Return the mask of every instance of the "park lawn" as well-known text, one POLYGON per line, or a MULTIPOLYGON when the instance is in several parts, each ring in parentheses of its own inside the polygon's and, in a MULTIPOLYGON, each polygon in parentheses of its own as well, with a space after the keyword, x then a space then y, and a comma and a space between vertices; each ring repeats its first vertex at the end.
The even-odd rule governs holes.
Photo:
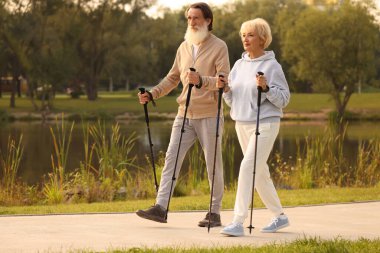
MULTIPOLYGON (((154 248, 137 248, 137 247, 129 249, 112 249, 105 251, 111 253, 133 253, 137 252, 160 253, 173 253, 177 252, 186 253, 223 253, 227 252, 240 253, 247 253, 251 252, 260 253, 293 253, 297 252, 329 253, 334 252, 371 253, 380 252, 380 239, 375 239, 371 240, 362 238, 354 241, 340 238, 336 238, 332 240, 324 240, 318 237, 311 238, 301 238, 292 242, 278 243, 274 243, 262 246, 254 247, 256 246, 239 246, 223 247, 217 246, 206 248, 195 247, 187 249, 178 247, 154 248)), ((88 253, 93 251, 79 250, 81 251, 72 251, 75 252, 88 253)))
MULTIPOLYGON (((57 95, 53 102, 53 107, 52 112, 63 112, 71 114, 85 115, 89 115, 93 114, 98 115, 106 114, 110 116, 120 115, 125 113, 136 114, 143 114, 142 106, 137 101, 136 91, 130 92, 119 92, 111 93, 105 92, 99 93, 99 98, 95 101, 88 101, 84 95, 79 99, 72 99, 65 95, 57 95)), ((284 109, 284 113, 288 112, 309 113, 330 111, 334 110, 334 102, 329 94, 308 94, 292 93, 289 105, 284 109)), ((380 93, 364 93, 360 94, 353 94, 346 109, 355 111, 378 112, 380 109, 380 93)), ((33 113, 34 109, 29 99, 24 97, 20 98, 16 98, 16 108, 9 108, 9 95, 4 95, 0 100, 0 108, 11 114, 16 113, 33 113)), ((156 101, 157 107, 148 106, 151 113, 176 113, 177 109, 176 96, 166 96, 156 101)), ((37 99, 38 104, 40 103, 37 99)))
MULTIPOLYGON (((332 188, 310 189, 288 190, 279 190, 278 193, 283 205, 289 207, 308 205, 313 205, 339 203, 367 201, 380 201, 380 186, 369 188, 332 188)), ((133 212, 140 209, 149 207, 154 204, 154 199, 148 199, 146 200, 135 200, 94 203, 83 203, 71 204, 49 205, 21 206, 0 206, 0 215, 40 214, 95 213, 104 213, 133 212)), ((209 195, 174 197, 171 202, 170 211, 176 211, 201 210, 207 210, 209 206, 209 195)), ((235 201, 235 192, 230 191, 225 193, 223 200, 223 209, 232 209, 235 201)), ((256 193, 254 208, 263 208, 263 204, 256 193)))

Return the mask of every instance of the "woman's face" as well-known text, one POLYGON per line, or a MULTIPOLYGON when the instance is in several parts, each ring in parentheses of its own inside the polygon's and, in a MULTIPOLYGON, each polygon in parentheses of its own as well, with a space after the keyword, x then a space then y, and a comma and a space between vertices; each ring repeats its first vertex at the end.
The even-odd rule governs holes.
POLYGON ((257 30, 250 30, 246 29, 248 30, 242 30, 240 34, 244 49, 248 52, 255 52, 262 51, 264 48, 264 41, 261 39, 260 38, 256 31, 257 30))

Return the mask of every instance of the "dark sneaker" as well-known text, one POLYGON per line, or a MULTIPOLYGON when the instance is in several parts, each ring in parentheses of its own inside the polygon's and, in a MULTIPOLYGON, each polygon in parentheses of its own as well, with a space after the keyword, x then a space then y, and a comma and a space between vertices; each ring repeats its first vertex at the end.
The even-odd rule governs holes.
POLYGON ((153 206, 146 210, 138 210, 136 213, 139 217, 154 221, 162 223, 167 223, 166 216, 166 209, 165 209, 161 206, 157 204, 153 206))
MULTIPOLYGON (((212 213, 211 214, 210 227, 215 227, 223 225, 221 223, 220 214, 212 213)), ((207 213, 205 218, 198 223, 198 226, 201 227, 208 227, 209 219, 209 213, 207 213)))

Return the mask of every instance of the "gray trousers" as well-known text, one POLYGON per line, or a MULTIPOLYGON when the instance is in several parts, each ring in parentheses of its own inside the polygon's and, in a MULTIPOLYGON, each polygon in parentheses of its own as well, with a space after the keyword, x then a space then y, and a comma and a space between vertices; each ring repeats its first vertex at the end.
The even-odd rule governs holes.
MULTIPOLYGON (((172 194, 185 156, 190 147, 194 144, 197 137, 204 152, 208 175, 209 184, 211 189, 214 158, 216 135, 216 116, 215 118, 193 119, 185 119, 184 132, 182 136, 181 146, 179 152, 176 173, 172 194)), ((174 121, 169 144, 165 159, 165 163, 161 177, 160 185, 156 200, 156 203, 166 208, 167 206, 175 163, 180 137, 183 120, 183 117, 177 116, 174 121)), ((211 212, 214 213, 220 213, 224 188, 223 169, 221 146, 224 122, 223 118, 220 118, 219 123, 219 134, 217 147, 214 184, 213 198, 211 212)))

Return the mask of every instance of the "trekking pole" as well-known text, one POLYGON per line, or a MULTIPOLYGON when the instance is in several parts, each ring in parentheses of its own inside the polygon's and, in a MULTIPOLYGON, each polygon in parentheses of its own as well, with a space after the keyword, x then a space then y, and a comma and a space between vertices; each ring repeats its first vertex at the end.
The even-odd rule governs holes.
MULTIPOLYGON (((191 91, 194 85, 194 84, 189 83, 188 88, 187 97, 186 99, 185 110, 182 124, 180 138, 179 142, 178 147, 174 168, 171 185, 169 195, 168 204, 167 204, 165 220, 167 220, 168 213, 169 209, 170 202, 173 189, 174 182, 176 179, 175 174, 176 176, 176 171, 178 159, 183 133, 185 132, 184 127, 188 108, 191 96, 191 91)), ((190 68, 190 70, 194 72, 196 71, 194 68, 190 68)))
MULTIPOLYGON (((219 134, 219 123, 220 117, 221 103, 223 91, 223 88, 219 88, 218 91, 218 109, 217 114, 216 133, 215 147, 214 156, 213 170, 212 179, 211 192, 209 209, 208 226, 208 232, 209 234, 211 223, 211 214, 212 202, 214 186, 215 170, 216 164, 217 146, 219 134)), ((223 75, 219 75, 219 77, 223 77, 223 75)))
MULTIPOLYGON (((255 145, 254 164, 253 176, 252 193, 251 203, 250 222, 249 231, 251 235, 252 228, 253 230, 254 228, 252 225, 252 218, 254 201, 255 181, 256 168, 257 154, 258 135, 260 135, 259 130, 259 119, 260 111, 261 97, 262 87, 260 86, 257 87, 258 91, 257 106, 258 107, 257 114, 256 127, 255 136, 256 134, 255 141, 255 145)), ((265 75, 264 74, 263 72, 258 72, 257 74, 261 76, 265 75)))
MULTIPOLYGON (((147 127, 149 143, 150 146, 151 160, 154 176, 154 180, 156 191, 157 193, 159 188, 157 180, 155 164, 154 159, 153 148, 153 144, 152 144, 150 128, 149 123, 149 119, 147 105, 147 101, 144 105, 145 119, 147 127)), ((145 88, 141 87, 142 88, 139 88, 141 94, 143 94, 146 92, 145 88)))

